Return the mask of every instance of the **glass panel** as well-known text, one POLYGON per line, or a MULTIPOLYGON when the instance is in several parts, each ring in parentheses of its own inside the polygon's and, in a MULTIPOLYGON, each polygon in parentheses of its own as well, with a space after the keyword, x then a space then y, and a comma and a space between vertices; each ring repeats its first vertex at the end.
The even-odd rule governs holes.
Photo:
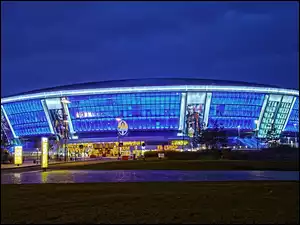
POLYGON ((264 94, 256 93, 250 93, 228 92, 213 92, 212 97, 210 109, 209 113, 208 128, 213 128, 215 123, 222 125, 228 129, 235 129, 240 125, 240 129, 249 130, 254 130, 256 126, 254 121, 259 118, 260 113, 264 98, 264 94))
POLYGON ((108 131, 112 131, 116 129, 117 125, 116 117, 120 117, 127 121, 130 130, 154 130, 158 129, 177 130, 179 126, 180 107, 181 97, 180 93, 168 92, 162 92, 160 93, 143 93, 121 94, 100 95, 86 96, 75 96, 69 97, 70 103, 68 105, 73 123, 74 130, 79 132, 108 131), (86 122, 91 125, 86 126, 86 122))
POLYGON ((27 101, 17 102, 4 104, 3 106, 6 112, 12 126, 17 136, 41 135, 47 135, 51 134, 51 133, 41 101, 42 100, 29 100, 27 101))
POLYGON ((297 97, 293 107, 292 111, 288 120, 288 122, 285 128, 285 131, 292 132, 299 132, 299 97, 297 97), (297 125, 294 125, 295 124, 297 125))

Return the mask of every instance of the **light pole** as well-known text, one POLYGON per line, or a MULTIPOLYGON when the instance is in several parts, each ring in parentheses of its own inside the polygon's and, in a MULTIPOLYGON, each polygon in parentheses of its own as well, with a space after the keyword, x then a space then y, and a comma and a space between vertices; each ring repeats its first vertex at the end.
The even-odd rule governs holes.
POLYGON ((259 149, 258 136, 258 129, 259 131, 258 126, 259 121, 257 120, 254 121, 256 125, 255 131, 256 129, 256 138, 257 138, 256 142, 257 146, 257 151, 259 149))
POLYGON ((67 115, 64 108, 68 106, 66 105, 71 103, 68 99, 64 98, 63 99, 62 97, 61 102, 63 105, 63 117, 64 133, 64 160, 67 161, 67 143, 68 135, 67 137, 68 127, 68 121, 69 123, 67 116, 67 115))
POLYGON ((297 124, 296 123, 292 124, 294 125, 295 130, 294 134, 295 132, 295 147, 297 147, 297 124))
MULTIPOLYGON (((237 126, 238 135, 238 139, 241 139, 240 138, 240 125, 237 126)), ((238 143, 237 141, 236 143, 238 143)), ((239 141, 240 141, 241 140, 239 140, 239 141)), ((238 149, 238 146, 237 147, 238 149)))
MULTIPOLYGON (((120 137, 118 129, 117 128, 117 133, 118 147, 118 160, 120 158, 120 154, 121 152, 120 147, 121 149, 120 144, 120 137)), ((117 119, 116 117, 116 121, 119 123, 122 119, 118 117, 117 119)), ((118 128, 118 125, 117 126, 118 128)))
POLYGON ((237 126, 238 132, 238 136, 240 139, 240 125, 237 126))
POLYGON ((64 156, 64 160, 67 161, 67 131, 68 121, 66 120, 62 121, 64 122, 64 152, 65 152, 64 156))

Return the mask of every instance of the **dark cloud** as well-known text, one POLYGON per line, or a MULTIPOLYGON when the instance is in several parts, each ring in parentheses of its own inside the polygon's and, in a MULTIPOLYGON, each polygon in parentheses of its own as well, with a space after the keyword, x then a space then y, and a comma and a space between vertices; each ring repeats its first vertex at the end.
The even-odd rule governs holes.
POLYGON ((2 19, 1 24, 1 47, 2 96, 35 89, 73 83, 114 79, 156 77, 191 77, 236 80, 279 85, 290 88, 298 88, 299 32, 298 15, 298 2, 234 2, 228 3, 222 2, 93 2, 1 2, 2 19))

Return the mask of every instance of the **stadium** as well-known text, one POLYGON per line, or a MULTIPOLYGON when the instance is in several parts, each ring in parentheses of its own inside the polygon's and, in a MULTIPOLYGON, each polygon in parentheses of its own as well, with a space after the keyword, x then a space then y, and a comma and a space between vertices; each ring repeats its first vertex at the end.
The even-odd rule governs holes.
POLYGON ((262 146, 270 130, 284 143, 298 145, 299 123, 299 90, 288 89, 272 86, 230 81, 194 79, 141 79, 139 80, 126 80, 99 82, 69 85, 33 91, 1 98, 1 139, 13 146, 21 144, 24 149, 39 149, 41 137, 49 137, 52 153, 57 155, 76 154, 80 156, 102 155, 106 156, 119 154, 128 155, 134 151, 137 155, 144 150, 176 150, 202 149, 201 145, 193 143, 193 139, 198 136, 204 130, 214 129, 217 125, 227 132, 229 144, 236 148, 254 149, 262 146))

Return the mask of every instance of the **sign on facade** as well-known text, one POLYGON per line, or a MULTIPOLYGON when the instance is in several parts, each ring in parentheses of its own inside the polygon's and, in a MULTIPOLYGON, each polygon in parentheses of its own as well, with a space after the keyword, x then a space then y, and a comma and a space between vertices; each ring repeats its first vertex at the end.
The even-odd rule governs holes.
POLYGON ((128 133, 128 124, 123 120, 122 120, 118 122, 117 130, 118 130, 119 135, 124 136, 128 133))

